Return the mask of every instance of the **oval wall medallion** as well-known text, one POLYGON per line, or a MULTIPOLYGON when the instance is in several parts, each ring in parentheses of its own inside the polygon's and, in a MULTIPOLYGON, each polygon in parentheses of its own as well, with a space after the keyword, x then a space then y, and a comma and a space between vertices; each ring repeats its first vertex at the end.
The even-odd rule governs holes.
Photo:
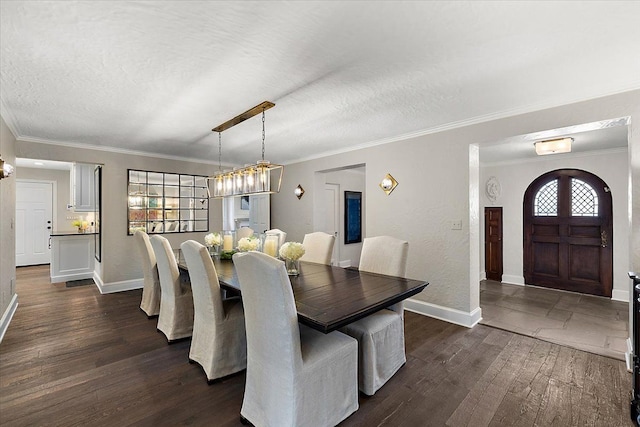
POLYGON ((500 183, 495 176, 492 176, 487 180, 485 189, 487 197, 491 203, 495 203, 501 195, 502 189, 500 183))

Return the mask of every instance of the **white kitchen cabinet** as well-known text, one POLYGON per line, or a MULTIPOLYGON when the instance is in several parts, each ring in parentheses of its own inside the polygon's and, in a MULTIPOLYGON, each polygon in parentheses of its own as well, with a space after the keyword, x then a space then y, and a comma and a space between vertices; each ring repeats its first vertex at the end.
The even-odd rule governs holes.
POLYGON ((71 172, 71 185, 72 203, 76 212, 93 212, 95 208, 94 170, 96 165, 92 164, 74 163, 71 172))
POLYGON ((51 234, 51 261, 50 268, 51 282, 55 283, 92 278, 94 273, 95 238, 93 233, 82 234, 62 233, 62 234, 51 234))

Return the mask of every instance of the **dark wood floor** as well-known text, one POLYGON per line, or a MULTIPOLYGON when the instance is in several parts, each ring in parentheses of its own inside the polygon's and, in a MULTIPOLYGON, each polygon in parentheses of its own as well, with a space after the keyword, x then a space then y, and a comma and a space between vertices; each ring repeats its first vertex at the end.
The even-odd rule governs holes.
MULTIPOLYGON (((0 347, 0 425, 5 426, 86 426, 172 426, 181 425, 238 426, 245 376, 242 372, 209 387, 200 366, 187 363, 189 340, 168 346, 163 335, 156 331, 156 320, 148 320, 139 308, 140 290, 101 296, 95 286, 65 288, 63 284, 49 284, 47 266, 18 269, 17 287, 19 307, 0 347)), ((623 362, 482 325, 469 329, 411 313, 406 313, 407 364, 373 397, 360 397, 360 409, 340 426, 535 426, 630 426, 628 400, 631 383, 623 362)))

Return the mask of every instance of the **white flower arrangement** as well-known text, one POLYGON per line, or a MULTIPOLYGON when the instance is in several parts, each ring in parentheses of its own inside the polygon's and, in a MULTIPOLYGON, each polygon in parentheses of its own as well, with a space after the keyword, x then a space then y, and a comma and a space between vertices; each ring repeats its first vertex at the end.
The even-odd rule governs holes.
POLYGON ((297 260, 305 254, 305 250, 303 245, 298 242, 285 242, 281 247, 279 251, 279 256, 283 259, 290 260, 294 261, 297 260))
POLYGON ((246 237, 242 238, 238 241, 238 250, 244 252, 255 250, 257 249, 259 244, 259 240, 255 237, 251 236, 250 237, 246 237))
POLYGON ((206 235, 205 235, 204 239, 206 246, 210 247, 217 246, 221 245, 222 241, 222 238, 219 233, 210 233, 206 235))

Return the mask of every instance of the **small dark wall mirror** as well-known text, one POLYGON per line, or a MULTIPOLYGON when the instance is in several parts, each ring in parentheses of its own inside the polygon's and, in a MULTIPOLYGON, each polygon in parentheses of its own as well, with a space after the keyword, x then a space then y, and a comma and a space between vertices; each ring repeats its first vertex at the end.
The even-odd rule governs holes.
POLYGON ((344 235, 345 237, 345 244, 358 243, 362 241, 362 234, 361 230, 362 218, 362 192, 346 191, 344 193, 345 231, 344 235))

